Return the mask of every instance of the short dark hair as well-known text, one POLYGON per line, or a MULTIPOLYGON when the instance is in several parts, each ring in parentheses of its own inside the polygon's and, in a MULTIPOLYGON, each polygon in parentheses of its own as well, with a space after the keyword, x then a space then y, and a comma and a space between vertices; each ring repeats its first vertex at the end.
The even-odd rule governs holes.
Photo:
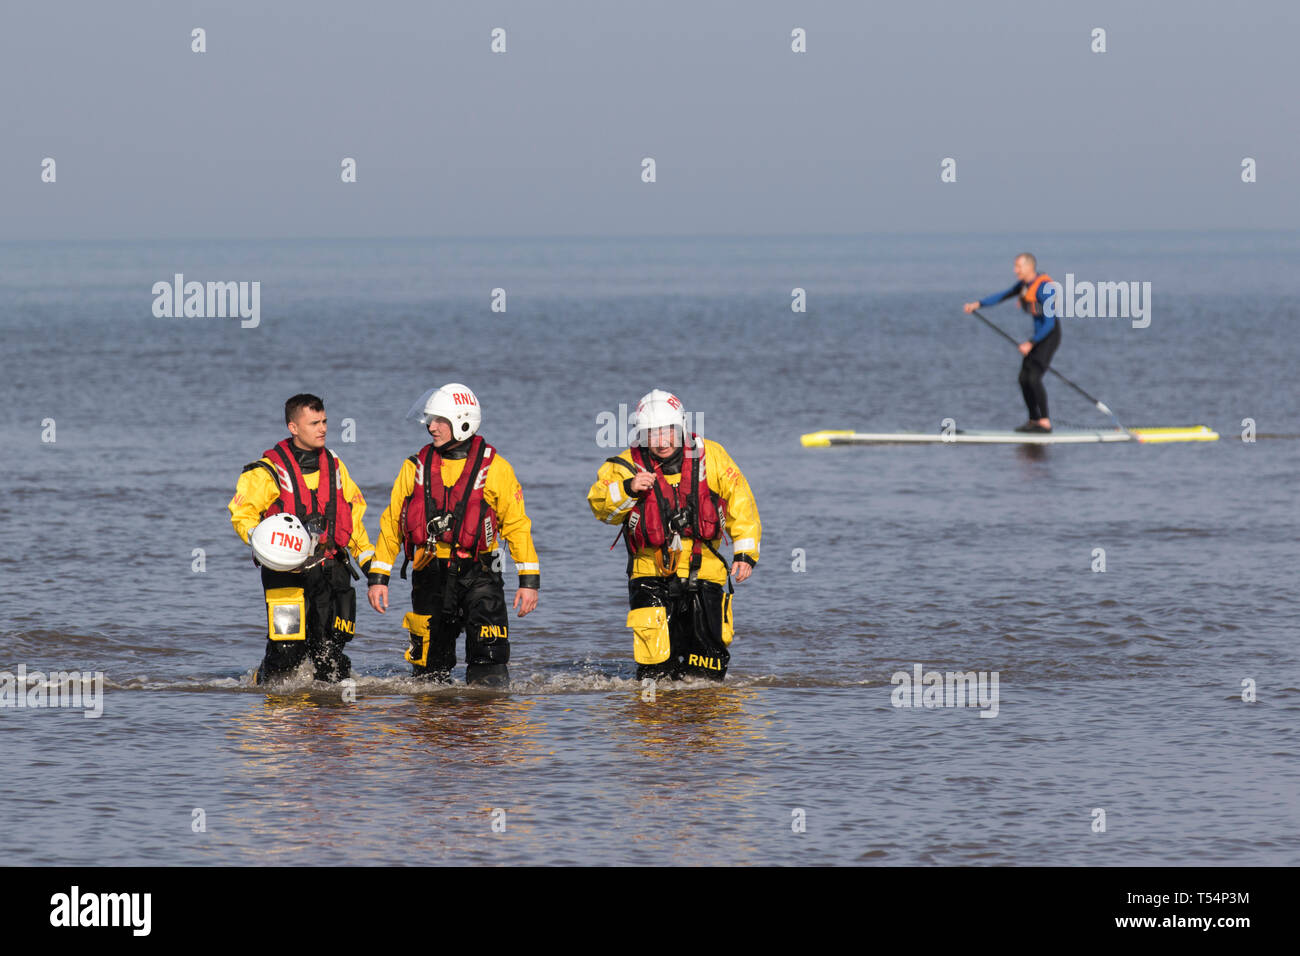
POLYGON ((307 393, 302 393, 293 396, 286 401, 284 409, 286 426, 292 422, 299 410, 305 408, 319 412, 324 412, 323 401, 317 396, 307 393))

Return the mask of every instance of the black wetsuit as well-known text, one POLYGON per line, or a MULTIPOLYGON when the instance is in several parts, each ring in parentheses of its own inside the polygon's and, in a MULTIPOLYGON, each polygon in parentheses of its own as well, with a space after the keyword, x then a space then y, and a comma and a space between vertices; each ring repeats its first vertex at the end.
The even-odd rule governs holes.
POLYGON ((1047 393, 1043 383, 1043 378, 1061 341, 1061 327, 1059 320, 1045 337, 1033 345, 1029 353, 1024 356, 1019 377, 1019 382, 1028 411, 1029 420, 1033 421, 1049 418, 1047 393))
MULTIPOLYGON (((1045 302, 1050 292, 1045 282, 1038 289, 1032 304, 1027 304, 1023 298, 1019 300, 1021 307, 1034 319, 1034 333, 1030 340, 1032 344, 1030 352, 1023 358, 1019 381, 1030 421, 1049 418, 1047 396, 1043 378, 1061 341, 1061 324, 1058 317, 1046 313, 1045 302)), ((986 308, 1013 296, 1020 296, 1026 285, 1022 280, 1002 293, 980 300, 979 305, 986 308)))

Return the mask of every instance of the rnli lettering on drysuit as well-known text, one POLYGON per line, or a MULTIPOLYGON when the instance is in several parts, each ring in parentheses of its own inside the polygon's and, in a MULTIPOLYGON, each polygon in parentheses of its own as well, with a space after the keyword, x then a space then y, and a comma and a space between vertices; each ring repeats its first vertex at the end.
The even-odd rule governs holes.
POLYGON ((695 654, 688 655, 688 666, 705 668, 711 670, 721 671, 724 666, 721 660, 715 657, 708 657, 695 654))

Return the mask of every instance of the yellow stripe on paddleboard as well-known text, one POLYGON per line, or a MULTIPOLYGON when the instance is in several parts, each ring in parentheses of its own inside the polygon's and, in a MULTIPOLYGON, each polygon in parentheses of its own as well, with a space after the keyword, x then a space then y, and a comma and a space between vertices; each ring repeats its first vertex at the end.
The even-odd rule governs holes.
POLYGON ((806 447, 828 447, 832 444, 830 438, 837 437, 851 436, 856 433, 851 430, 825 430, 801 435, 801 444, 806 447))
POLYGON ((1210 441, 1217 441, 1220 436, 1205 425, 1187 427, 1134 428, 1130 429, 1142 443, 1210 441))

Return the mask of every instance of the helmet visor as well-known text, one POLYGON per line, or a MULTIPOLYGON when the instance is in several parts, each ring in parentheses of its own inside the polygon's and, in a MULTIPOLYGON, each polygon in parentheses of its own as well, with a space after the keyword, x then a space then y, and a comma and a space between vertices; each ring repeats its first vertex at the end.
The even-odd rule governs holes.
POLYGON ((416 422, 426 425, 437 416, 425 411, 431 398, 439 391, 436 387, 428 390, 413 404, 405 417, 405 421, 416 422))

